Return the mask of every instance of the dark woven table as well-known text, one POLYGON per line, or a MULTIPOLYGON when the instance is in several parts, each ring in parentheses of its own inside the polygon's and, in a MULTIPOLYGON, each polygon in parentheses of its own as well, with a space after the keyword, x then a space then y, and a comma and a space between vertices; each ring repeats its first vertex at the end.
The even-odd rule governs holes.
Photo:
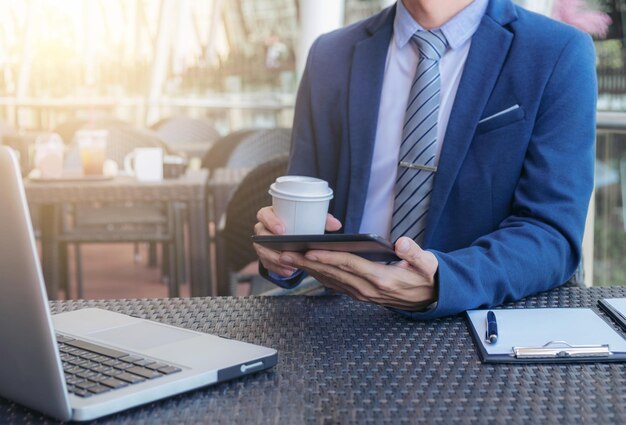
MULTIPOLYGON (((478 423, 521 424, 626 423, 626 364, 532 365, 485 365, 480 363, 463 317, 453 317, 430 322, 415 322, 404 319, 384 309, 338 296, 314 297, 285 297, 173 299, 169 300, 57 301, 51 303, 54 312, 95 306, 276 348, 279 352, 279 363, 272 370, 192 392, 101 419, 101 423, 147 424, 164 423, 233 423, 328 424, 354 422, 361 423, 478 423)), ((512 305, 516 307, 594 307, 601 297, 626 297, 626 288, 562 288, 512 305)), ((0 399, 0 423, 53 423, 34 412, 0 399)))

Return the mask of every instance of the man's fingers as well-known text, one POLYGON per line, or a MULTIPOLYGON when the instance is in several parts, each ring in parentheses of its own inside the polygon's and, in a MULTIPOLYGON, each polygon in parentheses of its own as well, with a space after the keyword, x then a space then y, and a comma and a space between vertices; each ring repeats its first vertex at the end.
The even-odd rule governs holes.
POLYGON ((257 220, 263 224, 271 233, 280 235, 285 233, 285 227, 281 220, 275 213, 272 207, 268 206, 261 209, 257 212, 257 220))
POLYGON ((280 276, 286 278, 288 278, 294 275, 295 271, 294 269, 281 268, 277 267, 273 267, 269 266, 271 267, 266 267, 267 270, 280 276))
POLYGON ((327 276, 312 269, 307 269, 307 273, 312 276, 324 286, 337 292, 342 293, 360 301, 368 301, 360 293, 349 286, 340 284, 327 276))
POLYGON ((318 264, 327 266, 334 270, 341 272, 341 276, 345 279, 352 279, 348 282, 355 283, 351 286, 362 296, 369 299, 375 296, 375 291, 387 285, 386 278, 386 266, 375 262, 370 261, 350 253, 340 252, 320 251, 314 250, 306 253, 305 258, 318 264))
POLYGON ((254 243, 253 245, 261 262, 265 268, 269 271, 277 274, 284 277, 289 277, 297 270, 289 265, 282 264, 280 261, 280 253, 278 252, 262 246, 258 244, 254 243))
POLYGON ((410 310, 429 305, 434 299, 433 290, 434 286, 433 277, 437 269, 437 259, 431 252, 423 250, 410 239, 404 243, 399 240, 396 249, 399 256, 404 257, 400 262, 394 265, 387 265, 370 261, 349 253, 318 250, 309 251, 304 255, 292 252, 280 254, 279 262, 307 271, 325 286, 348 295, 358 300, 372 302, 380 305, 410 310))
MULTIPOLYGON (((253 244, 261 263, 268 271, 283 277, 289 277, 297 270, 293 267, 280 263, 280 252, 269 249, 258 244, 253 244)), ((254 233, 257 235, 267 235, 280 234, 284 232, 284 227, 273 211, 271 207, 265 207, 257 212, 257 219, 259 220, 254 227, 254 233)))
POLYGON ((403 260, 404 260, 415 269, 422 274, 434 274, 437 267, 437 261, 433 254, 420 248, 416 242, 407 237, 400 237, 395 244, 395 253, 403 260))
POLYGON ((273 235, 265 226, 263 223, 259 222, 257 222, 254 227, 254 231, 255 235, 273 235))
MULTIPOLYGON (((260 209, 257 213, 257 220, 268 230, 273 234, 279 235, 284 234, 286 230, 284 224, 276 214, 271 206, 268 206, 260 209)), ((340 230, 342 227, 342 223, 336 218, 330 214, 327 214, 325 226, 325 230, 332 232, 340 230)))
POLYGON ((363 301, 369 298, 372 294, 372 287, 370 283, 355 273, 351 272, 352 266, 345 267, 345 261, 349 262, 349 258, 353 258, 357 261, 368 261, 346 253, 319 251, 310 251, 314 256, 309 259, 309 253, 305 256, 293 253, 283 253, 280 258, 281 263, 288 264, 303 270, 314 276, 320 276, 319 280, 327 286, 347 294, 356 299, 363 301), (330 264, 317 257, 326 257, 326 259, 337 257, 345 259, 337 264, 330 264))
POLYGON ((336 218, 332 215, 331 214, 327 214, 326 222, 325 226, 325 230, 331 232, 337 231, 341 229, 342 225, 342 223, 336 218))
POLYGON ((340 252, 318 251, 309 251, 306 255, 307 257, 328 265, 338 268, 349 276, 359 276, 359 283, 357 290, 361 294, 369 299, 376 297, 376 293, 381 290, 388 291, 392 289, 393 278, 392 271, 387 265, 378 262, 374 262, 353 254, 340 252))
POLYGON ((274 273, 282 277, 289 277, 294 274, 296 270, 292 268, 288 267, 284 267, 279 264, 261 260, 261 262, 266 269, 270 272, 274 273))
MULTIPOLYGON (((281 264, 279 259, 280 255, 280 252, 272 250, 253 242, 253 246, 262 265, 269 271, 285 277, 291 276, 296 270, 292 267, 287 265, 281 264)), ((269 235, 273 234, 267 230, 263 224, 259 222, 255 226, 255 235, 269 235)))

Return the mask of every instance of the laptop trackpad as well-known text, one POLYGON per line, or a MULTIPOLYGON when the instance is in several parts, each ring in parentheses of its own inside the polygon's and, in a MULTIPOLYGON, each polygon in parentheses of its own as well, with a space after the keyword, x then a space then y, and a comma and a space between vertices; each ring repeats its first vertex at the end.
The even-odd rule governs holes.
POLYGON ((188 331, 181 329, 175 329, 155 323, 149 322, 141 322, 105 330, 89 333, 89 337, 120 347, 126 347, 133 350, 145 350, 201 336, 194 332, 188 331))

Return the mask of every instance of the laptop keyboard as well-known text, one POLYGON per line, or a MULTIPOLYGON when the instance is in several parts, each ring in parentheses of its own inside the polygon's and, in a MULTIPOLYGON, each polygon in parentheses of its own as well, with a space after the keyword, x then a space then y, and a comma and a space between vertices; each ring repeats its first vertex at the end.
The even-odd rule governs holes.
POLYGON ((122 351, 115 350, 85 341, 56 334, 56 336, 67 385, 69 392, 80 397, 88 397, 154 379, 182 371, 178 367, 133 355, 122 351))

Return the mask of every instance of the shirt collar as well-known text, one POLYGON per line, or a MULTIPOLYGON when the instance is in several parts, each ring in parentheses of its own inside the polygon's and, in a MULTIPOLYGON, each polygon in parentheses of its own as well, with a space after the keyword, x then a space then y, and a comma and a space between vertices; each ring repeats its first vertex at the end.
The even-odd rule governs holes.
MULTIPOLYGON (((440 28, 445 35, 451 49, 455 49, 463 45, 474 33, 477 29, 486 11, 489 0, 474 0, 474 1, 443 25, 440 28)), ((397 0, 396 15, 394 21, 394 32, 397 45, 400 49, 408 43, 415 32, 424 30, 413 18, 404 5, 402 0, 397 0)))

